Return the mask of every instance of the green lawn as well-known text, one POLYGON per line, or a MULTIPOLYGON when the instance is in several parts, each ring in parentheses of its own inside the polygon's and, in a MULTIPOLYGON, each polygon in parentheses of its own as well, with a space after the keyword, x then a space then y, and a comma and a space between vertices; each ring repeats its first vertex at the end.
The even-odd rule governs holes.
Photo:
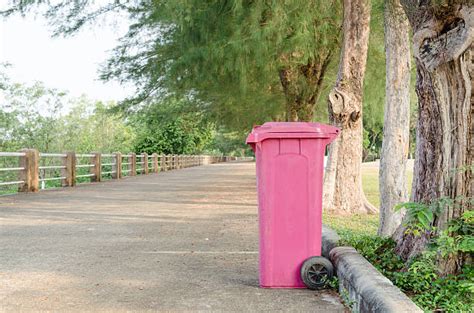
MULTIPOLYGON (((364 191, 367 198, 371 203, 377 207, 381 206, 380 205, 379 192, 379 172, 378 167, 368 166, 363 163, 362 170, 362 182, 364 191)), ((410 192, 412 183, 413 172, 411 170, 407 172, 407 177, 408 189, 410 192)))
POLYGON ((323 213, 323 223, 333 229, 344 239, 347 235, 357 234, 358 235, 376 235, 378 227, 379 216, 374 214, 370 215, 364 214, 342 215, 331 214, 327 214, 323 213))
MULTIPOLYGON (((324 223, 334 229, 343 237, 347 234, 374 235, 377 233, 379 214, 368 215, 364 214, 345 215, 328 214, 323 214, 324 223)), ((379 190, 379 170, 377 166, 372 163, 366 163, 362 165, 362 180, 364 192, 368 200, 377 207, 380 207, 379 190)), ((411 190, 413 173, 410 169, 407 173, 408 190, 411 190)))
POLYGON ((378 168, 362 168, 362 181, 364 192, 367 198, 374 206, 378 207, 380 206, 379 191, 379 172, 378 168))

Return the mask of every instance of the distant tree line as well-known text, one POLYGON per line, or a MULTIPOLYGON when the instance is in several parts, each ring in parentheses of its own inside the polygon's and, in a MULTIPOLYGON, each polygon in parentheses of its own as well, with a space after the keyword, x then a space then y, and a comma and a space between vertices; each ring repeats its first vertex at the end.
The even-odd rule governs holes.
POLYGON ((9 82, 3 70, 0 91, 3 99, 0 103, 0 151, 16 151, 23 148, 35 148, 42 152, 55 152, 74 151, 81 153, 96 151, 107 153, 118 151, 124 152, 178 154, 214 153, 212 154, 232 153, 238 145, 230 147, 221 140, 215 125, 204 117, 201 112, 189 111, 184 112, 185 106, 183 102, 170 100, 159 106, 151 104, 134 114, 125 115, 117 108, 117 104, 113 102, 106 103, 90 99, 85 96, 72 98, 65 92, 49 88, 38 82, 31 85, 9 82))

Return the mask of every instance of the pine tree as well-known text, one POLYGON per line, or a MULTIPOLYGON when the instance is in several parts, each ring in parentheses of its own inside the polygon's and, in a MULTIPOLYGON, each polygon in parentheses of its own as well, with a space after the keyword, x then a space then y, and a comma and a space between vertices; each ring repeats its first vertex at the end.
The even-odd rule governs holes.
POLYGON ((168 95, 188 97, 220 121, 237 128, 248 128, 253 123, 268 120, 311 120, 325 83, 325 77, 334 58, 338 54, 341 25, 341 3, 336 0, 260 1, 240 0, 222 1, 198 0, 176 1, 155 1, 147 0, 132 2, 111 1, 100 7, 87 0, 77 1, 63 1, 57 6, 49 6, 42 1, 17 1, 6 14, 46 6, 46 15, 56 28, 56 34, 69 34, 101 15, 121 10, 128 13, 132 22, 127 35, 123 38, 104 68, 102 78, 134 82, 139 88, 139 93, 127 104, 135 104, 151 97, 168 95))

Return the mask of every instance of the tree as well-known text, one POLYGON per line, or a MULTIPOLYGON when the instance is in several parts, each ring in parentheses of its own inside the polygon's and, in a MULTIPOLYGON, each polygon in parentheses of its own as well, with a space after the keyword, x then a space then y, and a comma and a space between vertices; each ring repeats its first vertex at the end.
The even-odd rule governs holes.
POLYGON ((134 131, 131 126, 126 125, 123 117, 116 113, 112 113, 110 109, 115 106, 115 102, 105 104, 82 97, 76 99, 68 97, 66 92, 48 88, 39 82, 29 85, 14 83, 5 80, 2 87, 4 100, 0 104, 0 150, 7 151, 14 151, 24 148, 35 148, 42 152, 49 152, 74 151, 82 153, 87 153, 93 151, 109 152, 118 151, 126 152, 131 151, 134 135, 134 131))
POLYGON ((89 0, 73 1, 61 1, 56 5, 37 0, 27 1, 15 1, 3 14, 24 13, 33 8, 46 8, 45 15, 54 27, 56 34, 70 34, 88 23, 96 21, 98 16, 119 11, 128 12, 131 22, 128 34, 123 38, 104 68, 102 78, 134 82, 139 88, 136 96, 125 103, 135 104, 156 96, 187 97, 191 95, 207 105, 201 107, 219 123, 238 129, 248 129, 254 124, 269 120, 311 120, 325 83, 325 78, 334 55, 338 52, 340 32, 340 2, 336 0, 324 1, 308 0, 286 1, 255 1, 243 0, 221 1, 156 1, 146 0, 137 2, 117 1, 106 1, 99 4, 89 0))
POLYGON ((386 0, 385 5, 385 39, 386 61, 386 88, 384 128, 383 133, 383 141, 380 162, 379 185, 381 205, 380 210, 380 218, 378 234, 382 236, 391 236, 401 223, 402 215, 400 211, 394 212, 394 207, 398 204, 407 201, 406 170, 406 164, 409 145, 410 99, 410 67, 409 24, 399 0, 386 0))
POLYGON ((364 212, 372 212, 377 211, 366 199, 362 190, 361 171, 362 149, 362 106, 363 86, 368 48, 370 15, 370 0, 344 0, 343 5, 344 9, 343 40, 338 75, 335 86, 329 96, 328 110, 331 122, 342 129, 340 135, 331 145, 329 149, 329 157, 324 180, 324 206, 326 210, 345 213, 364 212))
POLYGON ((104 103, 100 101, 93 101, 83 96, 70 101, 70 111, 64 116, 57 118, 61 123, 61 128, 56 131, 62 135, 58 144, 60 151, 75 151, 81 153, 88 153, 92 151, 97 151, 107 153, 118 151, 125 153, 129 152, 133 150, 137 130, 132 126, 127 124, 126 119, 118 112, 112 112, 116 106, 115 102, 104 103))
POLYGON ((13 83, 7 82, 4 86, 3 95, 4 99, 0 105, 0 130, 0 149, 8 151, 14 151, 23 148, 38 148, 45 152, 53 151, 57 148, 56 144, 60 135, 58 131, 60 128, 58 119, 55 117, 60 114, 65 100, 66 93, 53 89, 47 88, 41 83, 35 83, 30 86, 17 83, 13 83))
POLYGON ((137 153, 141 152, 167 154, 200 154, 212 145, 215 134, 215 126, 200 110, 193 110, 193 106, 188 103, 184 100, 168 99, 158 104, 152 102, 148 104, 138 112, 129 117, 129 124, 133 126, 136 130, 137 136, 134 148, 137 153))
POLYGON ((132 74, 138 74, 133 78, 144 79, 142 94, 148 95, 159 86, 168 92, 185 95, 190 92, 202 101, 209 104, 208 109, 217 121, 236 127, 249 127, 270 118, 276 120, 312 120, 315 106, 319 98, 326 73, 334 52, 338 46, 339 29, 338 2, 334 1, 235 1, 217 2, 196 0, 171 4, 158 1, 142 10, 131 29, 160 29, 162 38, 154 38, 149 46, 137 44, 135 31, 130 31, 108 64, 108 71, 103 77, 107 79, 115 77, 127 79, 132 74), (147 51, 135 52, 137 46, 144 46, 147 51))
POLYGON ((363 139, 363 161, 379 158, 379 154, 381 149, 384 119, 384 107, 380 104, 385 101, 385 68, 379 65, 385 63, 384 34, 384 0, 371 0, 371 10, 369 44, 367 58, 366 72, 364 78, 363 101, 363 139))
MULTIPOLYGON (((446 228, 451 220, 460 217, 463 212, 473 209, 471 200, 474 195, 473 165, 474 161, 474 99, 472 95, 474 53, 473 49, 474 27, 474 7, 471 1, 425 1, 401 0, 402 4, 407 15, 413 31, 413 51, 416 63, 417 76, 416 89, 418 97, 418 111, 416 156, 412 196, 414 202, 428 204, 444 198, 450 199, 455 205, 443 206, 430 222, 437 228, 431 232, 424 232, 418 235, 406 231, 406 226, 402 225, 395 234, 397 245, 396 251, 402 257, 406 259, 416 255, 425 248, 430 238, 446 228)), ((468 256, 463 254, 439 261, 443 274, 456 273, 468 256)))

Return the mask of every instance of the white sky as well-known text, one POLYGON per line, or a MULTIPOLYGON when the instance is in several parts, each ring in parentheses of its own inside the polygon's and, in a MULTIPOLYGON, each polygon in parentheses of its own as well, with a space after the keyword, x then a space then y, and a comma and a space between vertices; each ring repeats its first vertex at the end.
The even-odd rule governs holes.
POLYGON ((30 83, 37 81, 43 81, 47 87, 70 91, 70 95, 75 97, 84 94, 93 99, 102 100, 120 100, 132 92, 134 88, 121 86, 114 82, 104 83, 98 80, 99 65, 107 59, 109 51, 116 46, 118 38, 125 33, 126 29, 125 25, 114 27, 100 27, 92 28, 88 27, 71 37, 65 38, 51 38, 51 31, 45 20, 40 16, 23 18, 19 16, 14 16, 4 20, 0 19, 0 63, 7 62, 13 65, 6 71, 12 82, 30 83))

